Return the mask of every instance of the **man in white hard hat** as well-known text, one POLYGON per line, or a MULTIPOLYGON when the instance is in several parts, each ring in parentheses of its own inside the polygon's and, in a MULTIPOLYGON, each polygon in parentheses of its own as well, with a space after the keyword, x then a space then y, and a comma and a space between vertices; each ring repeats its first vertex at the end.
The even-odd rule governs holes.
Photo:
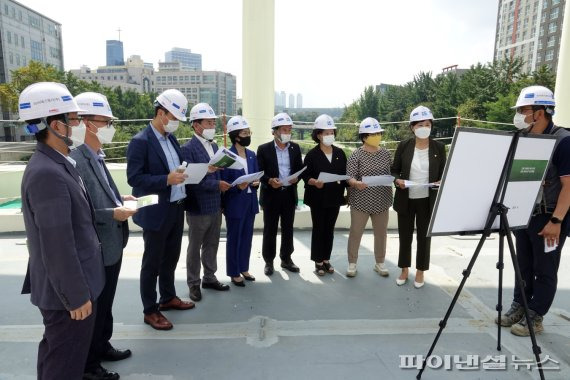
POLYGON ((298 198, 297 189, 298 177, 287 182, 286 178, 302 169, 303 164, 299 145, 290 141, 293 123, 289 115, 285 113, 279 113, 272 119, 271 126, 274 137, 273 141, 258 146, 257 157, 260 171, 264 171, 264 175, 261 179, 260 205, 263 209, 263 219, 264 223, 262 249, 262 254, 265 261, 264 273, 270 277, 274 272, 274 261, 276 254, 276 239, 279 222, 281 219, 281 244, 280 249, 281 267, 292 272, 299 272, 299 267, 295 265, 291 258, 294 249, 293 242, 293 224, 298 198))
POLYGON ((174 325, 160 312, 168 310, 188 310, 195 306, 192 302, 184 301, 177 296, 174 281, 174 273, 179 259, 184 225, 184 203, 186 196, 185 189, 182 185, 186 178, 186 174, 177 171, 183 161, 179 143, 173 134, 179 126, 180 121, 186 121, 187 99, 181 92, 175 89, 169 89, 160 94, 154 102, 155 112, 154 117, 146 128, 133 137, 127 148, 127 181, 133 188, 133 195, 137 197, 154 194, 158 195, 158 204, 141 208, 133 217, 133 221, 143 228, 144 250, 140 278, 140 288, 145 323, 158 330, 170 330, 174 325), (160 295, 159 303, 157 303, 157 276, 159 285, 160 295))
POLYGON ((113 322, 112 307, 122 262, 123 250, 128 240, 129 230, 127 221, 136 211, 123 206, 124 200, 137 200, 131 195, 121 195, 105 163, 105 155, 102 150, 102 144, 111 143, 115 130, 113 123, 114 117, 106 96, 92 92, 86 92, 76 96, 75 100, 83 110, 79 114, 87 129, 85 143, 72 151, 70 155, 77 163, 76 167, 82 178, 89 194, 95 211, 96 228, 101 241, 106 278, 104 288, 98 299, 95 327, 83 378, 84 380, 97 379, 119 379, 118 374, 108 371, 101 366, 101 360, 115 361, 127 358, 132 355, 130 350, 122 350, 114 348, 110 342, 113 331, 113 322))
MULTIPOLYGON (((200 282, 202 287, 219 291, 229 291, 229 286, 218 281, 215 273, 217 269, 217 252, 219 241, 222 217, 221 208, 221 193, 229 189, 232 185, 220 179, 220 173, 212 166, 209 171, 199 184, 187 185, 189 196, 186 204, 189 239, 186 262, 187 270, 187 281, 191 299, 196 302, 201 300, 202 296, 200 288, 200 282), (203 278, 200 280, 200 272, 203 268, 203 278)), ((183 157, 189 163, 208 163, 217 151, 218 147, 214 140, 217 115, 207 103, 198 103, 190 110, 190 121, 195 132, 193 137, 182 148, 183 157)))
POLYGON ((80 119, 77 113, 81 110, 66 87, 60 83, 43 82, 30 85, 19 96, 19 110, 20 120, 25 121, 27 132, 36 135, 37 146, 25 169, 21 189, 22 209, 27 236, 29 256, 28 268, 22 292, 31 294, 31 302, 40 309, 45 329, 38 351, 37 362, 37 378, 43 380, 82 379, 95 321, 96 301, 104 286, 105 276, 99 239, 94 224, 92 206, 82 181, 76 169, 74 160, 69 157, 69 148, 74 142, 78 145, 82 144, 84 127, 79 128, 80 119))
MULTIPOLYGON (((554 153, 548 167, 542 189, 527 229, 515 231, 517 259, 525 286, 525 291, 530 313, 531 322, 535 333, 541 333, 544 329, 542 324, 543 316, 549 311, 555 296, 557 285, 557 274, 562 249, 570 229, 570 219, 567 214, 570 204, 570 132, 553 124, 552 117, 554 113, 555 101, 552 91, 542 86, 531 86, 522 90, 515 106, 516 112, 514 119, 515 127, 531 134, 556 136, 557 140, 554 153)), ((511 333, 520 336, 530 335, 522 304, 522 296, 518 286, 514 286, 514 297, 511 307, 500 321, 501 326, 511 327, 511 333)))

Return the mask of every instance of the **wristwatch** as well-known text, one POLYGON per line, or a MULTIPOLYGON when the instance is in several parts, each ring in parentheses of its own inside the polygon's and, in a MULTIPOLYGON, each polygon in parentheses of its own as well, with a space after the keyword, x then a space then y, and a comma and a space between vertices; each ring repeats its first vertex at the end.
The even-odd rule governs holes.
POLYGON ((554 216, 553 216, 550 218, 550 222, 554 224, 559 224, 563 221, 562 220, 554 216))

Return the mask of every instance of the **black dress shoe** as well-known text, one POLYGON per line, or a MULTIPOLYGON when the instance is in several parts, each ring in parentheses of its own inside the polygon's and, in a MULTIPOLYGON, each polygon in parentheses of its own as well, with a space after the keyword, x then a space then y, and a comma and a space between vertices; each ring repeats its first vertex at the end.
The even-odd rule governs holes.
POLYGON ((232 278, 231 281, 235 286, 241 287, 245 287, 245 281, 243 281, 245 280, 237 281, 232 278))
POLYGON ((125 349, 123 350, 112 347, 109 350, 102 354, 101 359, 101 360, 106 361, 118 361, 123 360, 131 356, 132 354, 131 350, 129 349, 125 349))
POLYGON ((220 291, 226 291, 230 289, 229 285, 223 284, 218 281, 214 281, 216 282, 206 282, 208 283, 203 282, 202 284, 202 288, 207 289, 212 289, 220 291))
POLYGON ((274 273, 274 267, 272 263, 267 263, 265 264, 264 273, 265 275, 270 276, 274 273))
POLYGON ((294 264, 292 260, 288 260, 286 261, 282 261, 281 263, 281 267, 288 270, 288 271, 293 272, 295 273, 300 271, 299 267, 294 264))
POLYGON ((189 290, 190 295, 190 299, 195 302, 197 302, 201 300, 202 298, 201 291, 199 285, 192 285, 189 290))
POLYGON ((89 372, 85 372, 83 375, 83 380, 116 380, 120 379, 120 375, 118 373, 109 371, 104 368, 100 366, 94 370, 89 372))
POLYGON ((246 275, 243 273, 241 273, 241 274, 245 280, 250 281, 255 281, 255 277, 251 275, 246 275))

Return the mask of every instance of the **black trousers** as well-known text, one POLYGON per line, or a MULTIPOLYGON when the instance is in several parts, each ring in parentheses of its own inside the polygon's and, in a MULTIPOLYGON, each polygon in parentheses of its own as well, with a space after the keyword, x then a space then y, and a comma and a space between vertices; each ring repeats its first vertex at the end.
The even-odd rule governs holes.
POLYGON ((184 223, 184 212, 183 205, 173 202, 168 205, 168 212, 163 225, 159 231, 143 230, 144 249, 140 277, 140 292, 145 314, 153 313, 158 311, 156 284, 158 276, 159 291, 160 293, 160 303, 165 303, 176 297, 176 292, 174 282, 174 274, 180 255, 184 223))
MULTIPOLYGON (((516 238, 516 249, 517 259, 520 269, 522 278, 525 284, 525 292, 527 299, 529 308, 541 315, 546 315, 553 302, 557 288, 557 272, 559 267, 561 252, 570 228, 570 218, 566 217, 561 226, 561 232, 559 240, 559 244, 556 250, 546 253, 544 245, 544 238, 537 234, 542 230, 549 220, 552 214, 539 214, 531 218, 527 229, 513 231, 516 238)), ((515 283, 514 294, 514 301, 522 305, 522 295, 515 283)))
POLYGON ((122 257, 116 264, 105 267, 106 280, 105 285, 97 301, 97 310, 93 335, 85 368, 85 372, 91 372, 101 365, 101 356, 111 348, 110 340, 113 332, 113 320, 112 309, 122 262, 122 257))
POLYGON ((424 271, 429 269, 430 255, 430 250, 431 238, 426 237, 430 218, 430 210, 429 197, 418 199, 409 199, 409 207, 407 213, 398 213, 399 252, 398 266, 401 268, 406 268, 411 266, 411 256, 414 226, 417 226, 417 232, 416 237, 417 241, 416 264, 416 269, 424 271))
POLYGON ((312 223, 311 248, 311 260, 317 262, 321 262, 324 260, 330 260, 334 238, 334 230, 340 207, 336 205, 336 207, 310 207, 312 223))
POLYGON ((97 303, 93 302, 92 315, 81 321, 71 319, 69 310, 40 310, 45 328, 43 338, 38 345, 37 376, 38 380, 82 379, 94 328, 97 309, 97 303))
POLYGON ((281 219, 281 235, 280 258, 286 261, 290 260, 291 255, 294 251, 293 240, 293 226, 296 206, 292 194, 293 188, 285 188, 285 190, 281 190, 272 194, 271 201, 266 203, 263 208, 263 216, 264 226, 263 231, 262 254, 266 263, 272 263, 276 256, 276 239, 279 223, 281 219))

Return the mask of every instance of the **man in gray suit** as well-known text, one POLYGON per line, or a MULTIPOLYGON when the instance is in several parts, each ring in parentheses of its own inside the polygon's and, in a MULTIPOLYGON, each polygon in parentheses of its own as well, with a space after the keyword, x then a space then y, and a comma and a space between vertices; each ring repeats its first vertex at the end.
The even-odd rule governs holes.
POLYGON ((114 118, 107 98, 103 94, 87 92, 75 96, 76 102, 83 111, 79 113, 86 127, 85 144, 72 151, 70 155, 77 163, 76 167, 82 178, 89 194, 95 211, 95 223, 98 234, 101 240, 106 279, 104 289, 99 297, 94 332, 83 378, 84 380, 101 379, 119 379, 119 374, 108 371, 100 365, 102 360, 116 361, 131 357, 131 350, 120 350, 113 347, 110 342, 113 330, 113 321, 112 308, 122 261, 123 249, 127 245, 129 231, 127 219, 137 211, 122 206, 124 200, 137 200, 131 195, 121 196, 105 164, 105 155, 102 150, 102 143, 111 143, 115 130, 111 122, 114 118))
POLYGON ((72 159, 68 157, 70 146, 83 140, 84 128, 80 127, 77 113, 80 109, 65 86, 57 83, 43 82, 30 85, 21 94, 19 100, 20 120, 27 122, 27 131, 36 135, 37 147, 25 170, 21 188, 22 208, 27 236, 29 256, 28 269, 21 293, 31 293, 31 302, 40 309, 45 327, 43 338, 39 345, 37 361, 37 379, 42 380, 81 379, 83 372, 95 321, 96 301, 104 286, 105 277, 100 244, 94 224, 93 207, 72 159))

